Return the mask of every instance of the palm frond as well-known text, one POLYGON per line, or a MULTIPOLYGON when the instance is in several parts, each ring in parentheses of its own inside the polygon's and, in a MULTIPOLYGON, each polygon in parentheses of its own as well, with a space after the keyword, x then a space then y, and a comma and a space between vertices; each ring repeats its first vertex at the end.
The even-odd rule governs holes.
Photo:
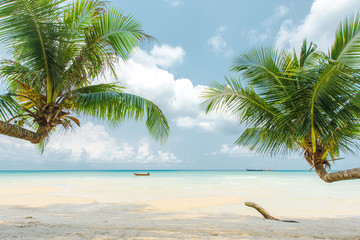
POLYGON ((293 150, 297 150, 298 146, 298 142, 294 140, 294 136, 291 131, 287 128, 278 128, 275 124, 273 127, 265 126, 267 127, 247 128, 236 141, 235 144, 248 147, 251 150, 253 150, 260 154, 269 153, 274 156, 279 155, 289 154, 293 150))
POLYGON ((22 62, 35 71, 40 72, 46 77, 42 79, 47 87, 47 101, 50 102, 52 98, 52 92, 54 80, 59 78, 61 70, 57 54, 60 43, 66 33, 63 25, 59 20, 61 13, 61 4, 64 0, 57 1, 49 0, 26 0, 5 0, 0 3, 0 41, 12 49, 18 61, 22 62))
POLYGON ((244 79, 250 83, 248 84, 263 88, 262 84, 266 84, 270 85, 274 83, 278 86, 283 86, 282 77, 282 71, 281 67, 284 62, 284 52, 273 48, 260 47, 252 49, 236 57, 235 62, 230 71, 240 72, 244 79))
POLYGON ((168 137, 170 132, 167 120, 162 112, 155 104, 150 101, 135 95, 118 92, 97 92, 93 93, 79 93, 72 99, 75 105, 74 110, 81 115, 95 117, 109 122, 113 124, 120 124, 126 119, 141 120, 146 114, 146 126, 151 136, 164 142, 168 137))
POLYGON ((123 59, 126 60, 134 48, 138 47, 141 42, 145 40, 149 40, 153 38, 143 32, 141 24, 137 21, 131 16, 126 16, 120 11, 116 9, 111 9, 108 11, 103 13, 101 17, 93 23, 93 27, 89 29, 87 41, 89 41, 89 49, 98 48, 104 51, 108 50, 112 51, 123 59))
POLYGON ((67 116, 66 118, 67 118, 73 122, 79 127, 80 127, 80 123, 79 119, 76 118, 71 116, 67 116))
POLYGON ((309 65, 314 65, 317 59, 316 55, 320 53, 318 53, 316 52, 317 46, 312 41, 308 46, 306 39, 303 42, 300 52, 299 67, 303 67, 309 65), (314 56, 315 54, 315 58, 314 56))
POLYGON ((210 88, 208 88, 203 92, 201 97, 206 99, 203 104, 206 106, 206 112, 208 113, 214 111, 228 111, 239 116, 239 118, 251 118, 250 113, 254 111, 258 112, 262 116, 267 116, 272 119, 276 114, 276 109, 271 106, 258 95, 257 95, 253 89, 249 88, 243 88, 241 85, 240 79, 235 77, 231 77, 229 78, 225 78, 227 84, 223 85, 216 82, 213 83, 210 88), (250 107, 251 105, 251 109, 246 109, 246 107, 250 107))
POLYGON ((120 86, 116 83, 102 83, 104 84, 100 84, 92 85, 75 89, 72 93, 73 94, 81 93, 82 94, 88 93, 107 92, 124 92, 122 91, 126 88, 120 86))
POLYGON ((336 32, 335 36, 335 40, 333 45, 329 53, 331 59, 339 61, 348 65, 355 68, 360 68, 360 11, 356 15, 351 15, 340 24, 340 26, 336 32))
POLYGON ((80 87, 68 92, 60 97, 58 98, 57 102, 61 104, 65 102, 66 101, 71 101, 72 98, 78 94, 96 93, 111 92, 122 92, 125 88, 121 86, 120 86, 116 83, 103 83, 101 84, 96 84, 83 87, 80 87))
MULTIPOLYGON (((93 25, 94 20, 100 17, 106 10, 107 1, 95 0, 90 1, 82 0, 77 0, 65 7, 64 14, 64 22, 67 28, 68 34, 68 38, 63 42, 63 46, 61 50, 61 54, 62 62, 66 63, 64 70, 63 68, 65 81, 63 83, 67 88, 75 87, 85 83, 89 80, 87 76, 96 76, 95 73, 89 75, 89 69, 86 69, 92 65, 86 63, 87 50, 85 39, 85 32, 88 32, 93 25)), ((59 86, 60 90, 65 86, 59 86)))
POLYGON ((11 60, 2 60, 0 63, 0 77, 1 79, 7 87, 10 92, 16 92, 19 88, 19 83, 21 85, 25 84, 29 86, 36 91, 40 93, 45 89, 41 84, 41 82, 43 77, 37 73, 38 72, 31 69, 25 66, 18 62, 11 60))
POLYGON ((316 75, 316 81, 312 89, 311 100, 311 106, 309 111, 311 124, 311 132, 313 141, 315 141, 316 135, 328 136, 338 128, 340 124, 353 124, 359 120, 355 117, 360 109, 354 106, 359 104, 360 99, 356 98, 360 90, 360 82, 358 79, 356 72, 341 63, 328 63, 322 70, 316 69, 316 74, 314 71, 310 71, 310 77, 312 78, 316 75), (350 100, 354 105, 350 108, 346 105, 350 100), (338 120, 338 124, 334 124, 334 120, 338 120))
POLYGON ((22 108, 17 102, 16 100, 12 98, 11 94, 3 94, 5 95, 0 95, 0 116, 2 120, 7 121, 12 117, 19 115, 23 113, 22 108))
POLYGON ((64 12, 64 21, 70 28, 73 33, 72 36, 74 37, 81 36, 85 29, 92 25, 93 20, 98 17, 106 11, 107 2, 102 0, 94 0, 90 1, 82 0, 77 0, 72 3, 68 5, 64 12))
MULTIPOLYGON (((76 55, 72 57, 69 65, 66 69, 65 74, 69 79, 77 79, 77 81, 71 81, 71 84, 76 87, 82 87, 88 83, 85 81, 91 80, 109 69, 114 72, 114 68, 113 64, 120 58, 126 60, 134 48, 139 46, 141 42, 152 39, 152 37, 144 33, 141 28, 141 24, 135 20, 132 16, 123 15, 121 11, 115 9, 96 11, 97 6, 94 2, 93 8, 96 10, 90 10, 85 14, 97 13, 98 15, 92 19, 91 24, 84 28, 82 33, 83 39, 81 40, 82 44, 75 46, 73 51, 76 55)), ((101 5, 101 1, 96 1, 101 5)))
POLYGON ((54 132, 55 131, 50 131, 48 136, 47 136, 43 142, 37 144, 37 148, 40 152, 41 155, 43 155, 45 151, 46 147, 49 143, 52 135, 54 132))

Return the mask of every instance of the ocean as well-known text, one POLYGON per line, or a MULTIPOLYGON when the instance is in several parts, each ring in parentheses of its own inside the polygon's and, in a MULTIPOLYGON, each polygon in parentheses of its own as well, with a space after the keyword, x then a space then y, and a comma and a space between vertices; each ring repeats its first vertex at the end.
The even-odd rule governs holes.
POLYGON ((117 171, 0 171, 0 189, 32 188, 48 186, 59 190, 49 194, 67 197, 82 197, 92 199, 102 203, 120 203, 153 200, 220 196, 239 196, 245 201, 255 201, 280 210, 285 206, 291 211, 297 210, 309 213, 314 211, 324 216, 334 216, 339 217, 343 216, 360 218, 360 180, 351 180, 332 183, 325 183, 312 171, 202 171, 160 170, 143 171, 137 170, 121 170, 117 171), (134 173, 150 173, 150 176, 134 176, 134 173))

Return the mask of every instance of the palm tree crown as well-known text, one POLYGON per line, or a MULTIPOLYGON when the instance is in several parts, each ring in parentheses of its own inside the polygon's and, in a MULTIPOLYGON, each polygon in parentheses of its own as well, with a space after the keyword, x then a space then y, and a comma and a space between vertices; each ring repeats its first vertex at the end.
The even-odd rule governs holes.
POLYGON ((165 140, 169 134, 169 128, 166 118, 158 107, 152 102, 137 96, 125 93, 124 88, 113 83, 91 84, 94 79, 108 70, 113 70, 116 62, 120 60, 126 60, 133 49, 143 41, 153 38, 144 33, 139 23, 131 16, 127 16, 117 9, 109 7, 104 0, 76 0, 67 6, 64 0, 2 0, 0 4, 0 40, 14 57, 9 60, 1 60, 0 65, 0 75, 3 82, 7 85, 8 93, 0 96, 0 129, 0 133, 28 140, 34 143, 42 143, 46 136, 59 125, 68 128, 75 124, 80 125, 79 121, 74 115, 90 116, 106 120, 113 124, 117 124, 128 118, 141 119, 146 115, 146 125, 151 135, 158 139, 165 140))
POLYGON ((230 112, 241 123, 245 124, 247 128, 237 140, 236 144, 246 146, 261 153, 269 153, 273 155, 291 151, 303 151, 305 159, 314 167, 320 177, 327 182, 346 179, 360 178, 360 169, 347 170, 347 172, 327 173, 325 169, 330 166, 338 157, 341 151, 348 152, 359 147, 358 143, 360 130, 360 40, 360 14, 347 19, 340 27, 336 34, 335 42, 328 54, 318 51, 315 44, 304 41, 299 55, 282 50, 262 47, 253 49, 238 56, 231 70, 240 73, 241 78, 245 81, 245 86, 242 85, 239 77, 231 77, 226 80, 226 84, 215 83, 203 93, 207 112, 216 111, 230 112))

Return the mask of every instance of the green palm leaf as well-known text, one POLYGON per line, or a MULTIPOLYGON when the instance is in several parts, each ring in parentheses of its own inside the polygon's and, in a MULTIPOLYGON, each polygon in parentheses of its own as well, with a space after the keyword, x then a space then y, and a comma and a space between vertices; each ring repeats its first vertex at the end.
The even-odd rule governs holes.
POLYGON ((10 118, 23 113, 21 106, 19 105, 15 99, 14 100, 10 94, 3 94, 5 95, 0 95, 0 116, 2 120, 6 121, 10 119, 10 118))
POLYGON ((248 124, 264 124, 264 122, 273 121, 278 109, 274 108, 263 99, 257 95, 253 89, 249 88, 244 88, 241 86, 240 79, 232 77, 230 79, 226 78, 227 85, 223 85, 218 83, 213 83, 211 88, 206 88, 201 97, 208 99, 204 103, 207 113, 220 111, 221 112, 229 112, 237 118, 243 121, 248 124))
POLYGON ((335 35, 335 39, 334 44, 329 53, 331 59, 339 61, 348 65, 352 67, 359 68, 360 66, 360 12, 355 15, 350 16, 342 23, 341 23, 335 35))
POLYGON ((118 92, 96 92, 92 93, 78 93, 73 99, 75 106, 75 111, 81 115, 94 117, 105 120, 113 124, 117 124, 122 123, 125 119, 129 119, 141 120, 145 115, 147 116, 146 125, 151 136, 162 141, 166 140, 170 132, 166 117, 164 116, 162 112, 155 104, 150 101, 135 95, 118 92))
POLYGON ((51 101, 53 84, 52 79, 57 79, 60 72, 59 65, 56 55, 60 41, 66 33, 62 24, 58 22, 61 12, 60 4, 65 1, 41 0, 5 0, 0 3, 0 41, 15 50, 13 53, 16 54, 18 59, 34 70, 40 72, 47 86, 48 103, 51 101))

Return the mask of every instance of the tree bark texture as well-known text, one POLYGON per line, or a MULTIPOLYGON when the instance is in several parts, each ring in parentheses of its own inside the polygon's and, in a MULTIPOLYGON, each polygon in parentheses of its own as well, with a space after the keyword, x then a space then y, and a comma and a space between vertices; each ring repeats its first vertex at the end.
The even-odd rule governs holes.
POLYGON ((322 164, 315 164, 315 170, 319 177, 324 181, 328 183, 334 182, 336 181, 347 180, 356 179, 360 179, 360 168, 355 168, 341 171, 333 172, 328 173, 325 168, 322 164))
POLYGON ((314 167, 315 171, 320 178, 324 181, 328 183, 331 183, 336 181, 347 180, 356 179, 360 179, 360 168, 356 168, 345 170, 334 172, 327 172, 326 167, 330 168, 330 164, 327 160, 323 160, 322 157, 325 151, 325 149, 321 146, 317 146, 317 148, 316 152, 313 152, 313 148, 309 147, 305 149, 304 156, 307 162, 313 167, 314 167))
POLYGON ((32 131, 13 124, 8 123, 0 120, 0 134, 1 134, 17 138, 23 139, 35 144, 43 142, 44 140, 48 135, 50 130, 50 126, 42 126, 41 124, 39 128, 36 133, 32 131))

